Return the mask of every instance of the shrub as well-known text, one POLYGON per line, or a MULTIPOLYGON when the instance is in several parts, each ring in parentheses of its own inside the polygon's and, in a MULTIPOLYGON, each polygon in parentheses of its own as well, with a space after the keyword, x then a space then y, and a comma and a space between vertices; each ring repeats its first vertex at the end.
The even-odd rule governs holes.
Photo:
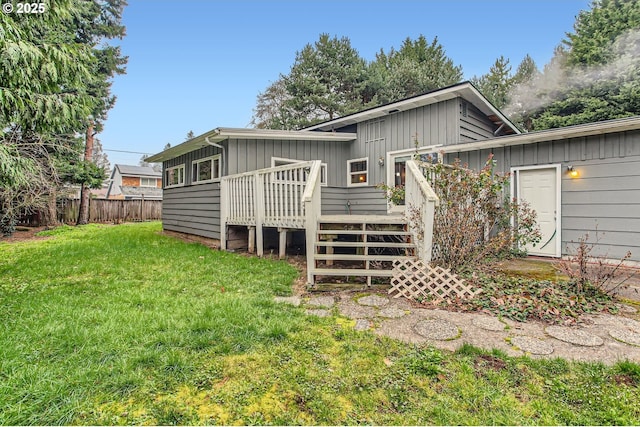
POLYGON ((435 212, 433 236, 433 262, 443 265, 457 272, 469 271, 485 261, 508 257, 520 253, 522 247, 529 243, 537 243, 540 239, 540 232, 536 222, 535 212, 525 203, 520 203, 505 196, 510 174, 499 174, 494 171, 496 162, 491 154, 481 171, 474 171, 463 165, 458 158, 452 165, 428 162, 421 165, 430 184, 440 199, 440 203, 435 212))

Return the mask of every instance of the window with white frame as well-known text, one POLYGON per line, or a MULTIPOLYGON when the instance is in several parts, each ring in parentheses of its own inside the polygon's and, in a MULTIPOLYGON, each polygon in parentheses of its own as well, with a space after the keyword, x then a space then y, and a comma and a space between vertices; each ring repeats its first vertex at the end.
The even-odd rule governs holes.
POLYGON ((157 179, 155 178, 149 178, 141 177, 140 180, 140 186, 143 187, 156 187, 157 185, 157 179))
POLYGON ((360 159, 347 160, 348 180, 348 186, 364 185, 368 184, 368 158, 360 158, 360 159))
POLYGON ((219 179, 221 175, 221 155, 216 155, 206 158, 197 160, 192 163, 192 182, 193 184, 209 182, 219 179))
POLYGON ((185 179, 185 168, 184 164, 172 167, 165 169, 165 187, 173 187, 180 186, 184 185, 185 179))
MULTIPOLYGON (((271 157, 271 167, 275 167, 290 164, 303 162, 302 160, 283 158, 275 157, 271 157)), ((327 163, 321 163, 320 178, 321 182, 321 186, 327 186, 327 163)))
POLYGON ((380 141, 384 141, 384 119, 377 119, 366 122, 364 133, 365 133, 364 138, 365 143, 374 143, 380 141))

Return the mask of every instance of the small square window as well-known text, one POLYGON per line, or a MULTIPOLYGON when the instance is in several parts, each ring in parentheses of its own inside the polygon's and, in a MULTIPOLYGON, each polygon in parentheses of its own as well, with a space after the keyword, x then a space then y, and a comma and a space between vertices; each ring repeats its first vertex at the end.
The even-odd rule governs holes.
POLYGON ((348 171, 348 186, 364 185, 368 184, 368 158, 363 158, 361 159, 356 159, 347 161, 348 171))
POLYGON ((156 178, 149 178, 141 177, 140 180, 140 186, 143 187, 155 187, 157 186, 157 182, 156 178))
POLYGON ((165 170, 165 187, 173 187, 180 186, 184 185, 185 173, 185 165, 178 165, 180 166, 171 167, 165 170))

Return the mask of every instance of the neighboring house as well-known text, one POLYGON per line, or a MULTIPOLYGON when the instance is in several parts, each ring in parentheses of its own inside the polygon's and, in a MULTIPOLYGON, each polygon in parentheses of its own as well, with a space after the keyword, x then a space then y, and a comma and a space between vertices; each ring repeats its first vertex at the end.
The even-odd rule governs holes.
POLYGON ((533 254, 560 257, 569 242, 597 228, 606 233, 599 248, 615 257, 631 249, 634 261, 640 258, 640 117, 523 134, 470 83, 466 82, 311 126, 299 131, 217 128, 148 158, 148 162, 163 162, 163 229, 217 239, 222 249, 234 246, 239 238, 261 255, 266 248, 277 247, 283 255, 286 244, 296 244, 291 232, 301 229, 306 246, 310 284, 329 276, 367 276, 369 285, 377 276, 388 277, 388 273, 369 267, 375 263, 387 263, 400 254, 416 253, 427 261, 430 257, 430 233, 419 243, 401 215, 404 207, 390 206, 377 184, 406 186, 407 201, 423 209, 424 226, 429 229, 436 198, 412 159, 416 153, 423 157, 444 155, 445 163, 458 157, 478 169, 493 151, 500 169, 514 172, 512 196, 526 199, 539 211, 544 247, 529 248, 533 254), (332 271, 334 260, 360 263, 358 267, 332 271), (571 165, 579 174, 578 178, 568 178, 567 169, 571 165))
POLYGON ((122 199, 129 200, 133 199, 162 200, 162 172, 156 171, 151 167, 147 166, 139 166, 116 164, 112 171, 108 188, 106 194, 106 198, 111 199, 122 199))

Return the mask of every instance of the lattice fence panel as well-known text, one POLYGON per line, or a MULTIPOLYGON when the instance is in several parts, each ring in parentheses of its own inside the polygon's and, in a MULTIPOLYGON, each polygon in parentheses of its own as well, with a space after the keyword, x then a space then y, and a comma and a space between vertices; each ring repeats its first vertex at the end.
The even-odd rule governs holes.
POLYGON ((407 260, 395 260, 393 266, 393 275, 391 281, 391 287, 387 293, 391 294, 395 293, 394 298, 402 296, 412 299, 418 299, 425 298, 432 299, 463 298, 461 299, 471 298, 480 293, 483 289, 476 289, 457 276, 448 269, 440 267, 432 267, 419 260, 405 259, 407 260))

